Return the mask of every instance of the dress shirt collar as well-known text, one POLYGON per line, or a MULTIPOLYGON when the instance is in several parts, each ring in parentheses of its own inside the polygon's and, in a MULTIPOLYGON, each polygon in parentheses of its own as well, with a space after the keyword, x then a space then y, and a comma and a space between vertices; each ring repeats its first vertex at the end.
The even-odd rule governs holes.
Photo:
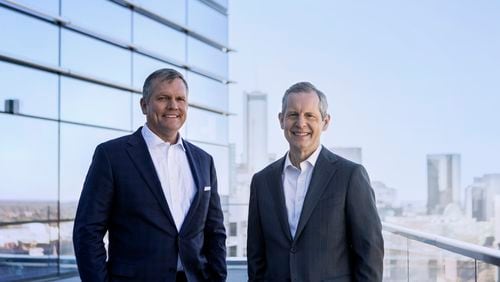
POLYGON ((171 144, 162 140, 159 136, 154 133, 147 125, 148 124, 144 124, 141 131, 143 137, 149 149, 150 148, 154 148, 160 145, 165 145, 163 144, 170 145, 176 145, 181 147, 184 152, 185 148, 182 141, 182 137, 179 131, 178 134, 178 138, 176 143, 175 144, 171 144))
MULTIPOLYGON (((320 145, 307 159, 300 163, 301 168, 302 166, 302 164, 306 162, 307 162, 313 167, 314 167, 320 152, 322 148, 322 145, 320 145)), ((288 151, 287 153, 284 166, 283 169, 283 173, 289 166, 295 167, 292 163, 290 159, 290 154, 288 151)))

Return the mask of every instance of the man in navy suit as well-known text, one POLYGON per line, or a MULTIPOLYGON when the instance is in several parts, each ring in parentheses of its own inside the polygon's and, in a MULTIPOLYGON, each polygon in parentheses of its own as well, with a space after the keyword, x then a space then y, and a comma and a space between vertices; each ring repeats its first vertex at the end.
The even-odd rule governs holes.
POLYGON ((225 243, 226 237, 213 159, 208 153, 183 139, 178 131, 186 120, 188 104, 188 86, 182 74, 172 69, 160 69, 151 74, 145 81, 140 105, 146 117, 146 124, 131 135, 108 141, 97 146, 81 195, 74 224, 73 239, 78 268, 82 281, 222 281, 226 280, 225 243), (108 231, 109 246, 107 255, 103 240, 108 231))
POLYGON ((301 82, 292 86, 286 91, 282 101, 282 110, 279 116, 280 125, 289 144, 289 151, 285 156, 254 175, 251 186, 249 209, 247 253, 249 281, 294 281, 309 282, 332 281, 381 281, 384 251, 380 220, 377 213, 374 196, 366 171, 361 165, 353 163, 334 154, 321 146, 320 141, 321 133, 326 130, 330 122, 330 117, 327 113, 327 103, 326 96, 309 82, 301 82))

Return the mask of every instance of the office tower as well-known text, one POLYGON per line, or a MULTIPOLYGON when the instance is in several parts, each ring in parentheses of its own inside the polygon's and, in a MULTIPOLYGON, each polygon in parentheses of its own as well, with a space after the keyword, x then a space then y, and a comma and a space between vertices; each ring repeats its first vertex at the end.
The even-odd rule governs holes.
POLYGON ((267 114, 267 94, 257 91, 252 91, 254 92, 245 93, 245 117, 246 121, 245 140, 246 161, 249 173, 253 173, 258 171, 265 167, 269 162, 269 157, 267 149, 267 141, 268 137, 267 130, 267 125, 268 121, 267 114))
POLYGON ((460 170, 460 154, 432 154, 427 156, 427 181, 428 185, 427 208, 427 214, 442 214, 445 208, 450 204, 455 204, 461 206, 460 170))
POLYGON ((486 174, 481 177, 475 177, 472 184, 467 187, 466 190, 467 194, 466 199, 467 214, 478 221, 488 221, 495 216, 495 198, 500 195, 500 174, 486 174))
POLYGON ((362 148, 358 147, 332 147, 328 149, 336 154, 353 162, 360 164, 362 164, 362 148))
POLYGON ((220 196, 225 201, 229 189, 228 98, 228 31, 227 0, 125 1, 86 0, 82 1, 60 0, 31 1, 19 0, 15 1, 0 1, 0 118, 1 138, 0 161, 0 256, 10 263, 0 265, 0 281, 28 280, 44 276, 76 271, 71 238, 73 219, 78 198, 96 145, 106 140, 132 133, 146 121, 139 107, 143 83, 147 75, 158 68, 173 68, 184 74, 189 84, 189 104, 188 119, 181 132, 184 137, 206 150, 213 156, 217 169, 220 196), (36 262, 23 257, 31 254, 42 254, 36 262))

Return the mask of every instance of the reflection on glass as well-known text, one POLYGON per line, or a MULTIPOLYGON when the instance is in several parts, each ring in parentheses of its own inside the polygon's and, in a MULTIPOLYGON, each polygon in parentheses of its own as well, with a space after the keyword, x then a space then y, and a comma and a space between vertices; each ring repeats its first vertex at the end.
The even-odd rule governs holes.
POLYGON ((223 44, 227 44, 227 16, 212 8, 206 4, 201 1, 189 1, 189 5, 188 12, 189 10, 188 25, 189 27, 203 35, 219 43, 223 44))
POLYGON ((19 99, 19 113, 36 116, 56 119, 58 116, 58 83, 56 75, 49 73, 0 61, 0 84, 2 88, 0 92, 0 101, 3 105, 5 99, 19 99))
POLYGON ((156 60, 146 56, 140 54, 134 53, 133 56, 133 65, 134 87, 142 90, 143 85, 146 78, 150 74, 156 70, 163 68, 170 68, 174 69, 178 71, 184 75, 185 74, 185 70, 158 60, 156 60))
POLYGON ((0 48, 0 52, 10 55, 33 60, 54 65, 58 65, 58 30, 57 26, 42 21, 34 18, 17 13, 0 6, 0 35, 1 41, 0 48))
POLYGON ((227 137, 228 127, 227 117, 223 115, 202 110, 196 108, 190 107, 188 113, 186 125, 187 129, 187 137, 190 139, 197 140, 225 145, 227 144, 227 137))
POLYGON ((53 273, 58 269, 54 258, 57 254, 57 224, 40 223, 41 220, 57 220, 57 199, 58 195, 57 170, 57 160, 58 156, 57 143, 57 123, 55 122, 2 114, 0 121, 0 127, 5 134, 2 135, 2 145, 0 149, 0 176, 2 180, 0 192, 0 220, 3 224, 0 227, 0 280, 7 281, 53 273))
MULTIPOLYGON (((0 125, 2 129, 2 146, 0 146, 0 179, 2 180, 0 192, 0 200, 25 201, 55 201, 57 198, 57 170, 58 164, 57 160, 58 152, 57 146, 58 142, 58 128, 56 122, 40 120, 4 114, 1 114, 0 125)), ((0 219, 0 221, 7 221, 4 219, 0 219)), ((16 218, 11 218, 10 222, 16 218)))
POLYGON ((0 227, 0 277, 1 281, 13 281, 45 275, 53 274, 57 272, 58 229, 56 223, 46 224, 48 223, 33 223, 15 224, 0 227))
POLYGON ((227 77, 228 67, 227 54, 223 52, 196 39, 189 37, 188 40, 188 63, 202 69, 223 77, 227 77))
POLYGON ((160 23, 136 13, 134 15, 134 43, 139 46, 165 57, 174 59, 180 62, 185 62, 185 34, 180 32, 160 23))
POLYGON ((70 121, 107 127, 130 130, 131 122, 131 93, 75 79, 62 77, 61 82, 61 119, 65 121, 70 121))
POLYGON ((228 111, 228 94, 227 85, 215 80, 190 72, 188 72, 187 78, 189 85, 190 90, 189 93, 189 101, 198 104, 210 107, 216 109, 224 111, 228 111))
POLYGON ((78 1, 68 0, 62 0, 61 6, 62 12, 62 16, 69 19, 72 23, 86 28, 93 32, 107 35, 125 42, 129 42, 131 38, 131 19, 130 15, 131 11, 123 6, 117 5, 109 1, 95 0, 78 1))
POLYGON ((61 58, 62 66, 81 73, 94 77, 127 85, 130 85, 131 69, 131 60, 130 51, 124 49, 74 32, 62 29, 61 37, 62 43, 61 58))
POLYGON ((229 195, 229 151, 228 147, 224 146, 212 145, 193 141, 193 144, 200 147, 212 156, 214 160, 217 175, 218 185, 218 189, 219 195, 229 195))
POLYGON ((76 210, 76 205, 79 198, 86 174, 90 165, 95 148, 99 143, 128 134, 124 132, 70 124, 66 124, 62 123, 60 131, 61 137, 61 157, 61 161, 60 186, 61 184, 60 199, 62 208, 61 211, 61 218, 74 218, 76 210))
POLYGON ((171 0, 167 1, 161 0, 135 0, 134 3, 167 19, 178 24, 185 25, 186 19, 186 3, 185 5, 186 0, 171 0))

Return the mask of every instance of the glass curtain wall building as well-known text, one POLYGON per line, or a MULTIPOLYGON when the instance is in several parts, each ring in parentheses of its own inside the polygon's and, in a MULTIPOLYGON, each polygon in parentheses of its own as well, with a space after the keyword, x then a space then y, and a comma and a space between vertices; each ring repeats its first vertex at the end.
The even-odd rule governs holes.
POLYGON ((11 281, 76 271, 71 237, 76 206, 95 146, 103 141, 133 132, 146 121, 139 107, 142 84, 147 75, 156 69, 166 67, 175 68, 185 75, 190 86, 188 119, 182 130, 184 136, 213 155, 218 170, 219 188, 223 201, 227 198, 229 188, 228 103, 228 25, 226 0, 142 0, 126 1, 86 0, 0 1, 0 124, 1 132, 0 167, 0 281, 11 281))

